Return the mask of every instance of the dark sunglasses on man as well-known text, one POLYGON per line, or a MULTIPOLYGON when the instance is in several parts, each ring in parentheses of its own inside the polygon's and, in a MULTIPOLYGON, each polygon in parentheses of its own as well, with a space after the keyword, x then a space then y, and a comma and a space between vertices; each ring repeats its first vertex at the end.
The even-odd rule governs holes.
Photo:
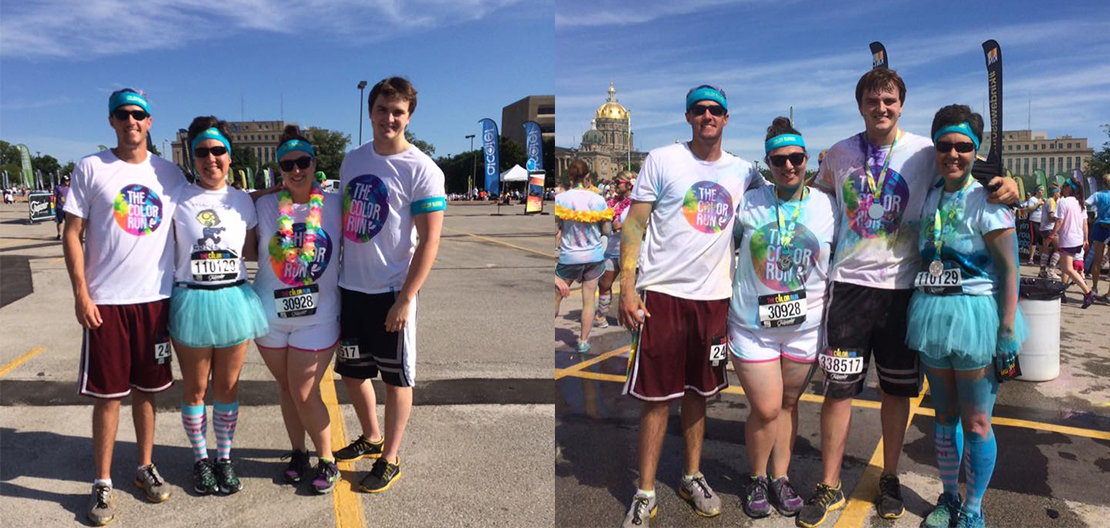
POLYGON ((694 116, 700 116, 704 114, 704 112, 708 110, 710 114, 716 117, 720 117, 727 114, 727 110, 725 107, 718 105, 695 104, 690 107, 689 112, 694 116))
POLYGON ((769 157, 771 164, 776 167, 784 167, 787 160, 791 162, 792 166, 797 167, 802 165, 806 159, 806 154, 803 152, 794 153, 785 155, 773 155, 769 157))
POLYGON ((226 147, 222 146, 216 146, 212 147, 199 147, 194 150, 194 157, 199 159, 208 157, 210 154, 216 157, 225 155, 228 151, 226 147))
POLYGON ((957 142, 939 141, 935 144, 935 148, 938 153, 945 154, 949 153, 954 148, 959 153, 967 153, 971 152, 976 148, 972 142, 957 142))
POLYGON ((112 116, 118 121, 127 121, 128 117, 132 117, 137 121, 142 121, 148 118, 149 114, 142 110, 133 110, 117 109, 112 112, 112 116))
POLYGON ((279 165, 282 171, 289 172, 293 170, 295 166, 301 169, 307 169, 312 162, 312 156, 303 156, 293 160, 284 160, 279 162, 279 165))

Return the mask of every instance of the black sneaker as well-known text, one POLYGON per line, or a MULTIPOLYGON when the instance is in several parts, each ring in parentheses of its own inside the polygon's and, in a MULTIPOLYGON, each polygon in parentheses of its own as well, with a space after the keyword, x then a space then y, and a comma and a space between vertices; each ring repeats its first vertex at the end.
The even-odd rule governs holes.
POLYGON ((897 519, 903 516, 905 512, 901 491, 901 487, 897 475, 881 475, 879 484, 880 494, 876 503, 877 508, 881 517, 885 519, 897 519))
POLYGON ((1084 295, 1083 300, 1081 306, 1082 309, 1086 309, 1094 303, 1095 297, 1094 290, 1090 290, 1087 294, 1084 295))
POLYGON ((789 517, 797 515, 805 503, 796 492, 789 480, 785 476, 771 481, 769 489, 770 493, 771 504, 781 515, 789 517))
POLYGON ((227 495, 236 493, 242 489, 242 484, 235 474, 232 463, 230 459, 218 460, 215 466, 216 479, 220 493, 227 495))
POLYGON ((330 493, 334 488, 339 477, 340 473, 336 463, 320 460, 316 468, 315 476, 311 484, 316 493, 321 494, 330 493))
POLYGON ((804 505, 795 520, 796 526, 804 528, 815 528, 826 520, 828 512, 835 511, 845 506, 846 502, 839 483, 834 489, 822 483, 818 483, 814 494, 804 505))
POLYGON ((384 437, 377 442, 371 442, 361 435, 346 447, 334 452, 334 458, 338 461, 346 461, 357 460, 365 458, 380 458, 383 451, 384 441, 384 437))
POLYGON ((378 458, 372 468, 369 474, 360 481, 359 488, 363 491, 369 493, 379 493, 387 491, 395 481, 401 477, 401 471, 399 465, 399 458, 397 464, 390 463, 383 458, 378 458))
POLYGON ((195 462, 193 470, 194 490, 197 494, 204 495, 212 494, 218 492, 218 484, 215 477, 212 466, 208 458, 204 458, 195 462))
POLYGON ((291 459, 283 474, 284 480, 289 483, 299 483, 308 472, 312 469, 311 466, 308 453, 304 451, 295 450, 291 453, 281 458, 284 459, 291 459))

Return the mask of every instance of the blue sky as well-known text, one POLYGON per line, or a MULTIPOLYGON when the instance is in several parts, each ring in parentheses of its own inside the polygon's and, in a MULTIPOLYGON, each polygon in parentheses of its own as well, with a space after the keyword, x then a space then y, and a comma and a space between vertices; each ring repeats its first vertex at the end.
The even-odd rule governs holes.
MULTIPOLYGON (((98 144, 115 145, 114 135, 107 123, 107 95, 124 86, 145 90, 153 106, 152 135, 159 149, 197 115, 215 115, 226 120, 266 120, 283 118, 288 122, 343 131, 357 144, 359 109, 358 80, 376 81, 391 75, 408 76, 420 94, 410 130, 436 146, 438 156, 469 150, 465 135, 480 133, 478 120, 488 116, 500 123, 502 107, 527 95, 552 93, 556 68, 550 59, 554 43, 554 0, 223 0, 217 3, 200 0, 32 0, 4 2, 0 19, 0 138, 58 158, 63 163, 95 151, 98 144)), ((371 135, 368 120, 364 120, 364 141, 371 135)))
POLYGON ((696 84, 711 83, 723 87, 729 96, 730 121, 725 133, 724 148, 748 160, 763 159, 763 137, 772 119, 794 107, 795 123, 806 137, 811 150, 823 148, 864 128, 854 97, 855 82, 872 65, 868 44, 876 39, 886 45, 891 65, 907 82, 907 97, 901 127, 927 136, 934 111, 947 104, 961 102, 986 115, 986 72, 980 43, 992 37, 1001 44, 1004 64, 1004 129, 1027 129, 1030 101, 1033 130, 1086 138, 1097 151, 1108 138, 1098 125, 1110 122, 1110 3, 1100 0, 1065 2, 1021 1, 991 2, 930 2, 894 0, 878 2, 812 2, 785 0, 686 0, 682 2, 647 2, 632 0, 557 0, 555 11, 557 124, 556 145, 577 146, 597 107, 604 101, 610 80, 615 83, 618 98, 631 112, 636 149, 648 150, 691 137, 683 117, 685 92, 696 84))

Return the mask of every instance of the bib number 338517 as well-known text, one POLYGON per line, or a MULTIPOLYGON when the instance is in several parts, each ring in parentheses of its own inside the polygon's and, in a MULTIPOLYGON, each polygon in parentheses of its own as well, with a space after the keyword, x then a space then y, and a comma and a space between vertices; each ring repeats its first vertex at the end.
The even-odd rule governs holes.
POLYGON ((278 290, 274 291, 276 315, 280 318, 290 318, 315 315, 319 299, 319 287, 316 283, 311 285, 278 290))

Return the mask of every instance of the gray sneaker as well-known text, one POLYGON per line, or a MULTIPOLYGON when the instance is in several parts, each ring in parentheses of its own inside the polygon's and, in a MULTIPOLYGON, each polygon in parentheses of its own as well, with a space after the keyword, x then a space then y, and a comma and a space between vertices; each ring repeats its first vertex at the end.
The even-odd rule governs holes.
POLYGON ((137 471, 135 479, 136 486, 143 490, 146 498, 149 502, 156 503, 164 502, 170 497, 170 493, 164 481, 153 463, 148 466, 142 468, 137 471))
POLYGON ((659 509, 654 495, 650 497, 637 493, 633 498, 632 502, 622 524, 622 528, 639 528, 650 527, 650 521, 657 514, 659 509))
POLYGON ((682 479, 679 491, 680 496, 692 505, 696 513, 701 516, 712 517, 719 515, 721 512, 721 503, 719 498, 708 485, 703 476, 699 471, 691 480, 682 479))
POLYGON ((116 509, 112 492, 112 488, 104 484, 96 484, 93 487, 87 510, 87 518, 94 526, 102 526, 110 523, 114 520, 116 509))

